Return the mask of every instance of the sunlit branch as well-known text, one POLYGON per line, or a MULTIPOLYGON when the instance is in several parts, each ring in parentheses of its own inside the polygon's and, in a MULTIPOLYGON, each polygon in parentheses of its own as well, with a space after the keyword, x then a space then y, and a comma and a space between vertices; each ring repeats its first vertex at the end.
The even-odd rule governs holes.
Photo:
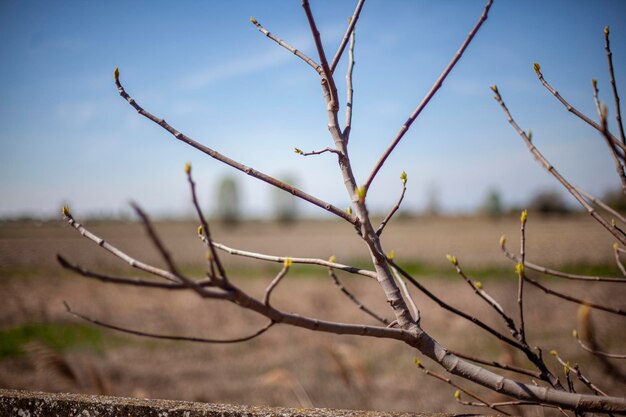
MULTIPOLYGON (((524 267, 545 274, 572 280, 598 282, 626 283, 626 278, 614 277, 606 277, 572 274, 548 268, 526 261, 524 263, 524 267)), ((519 257, 509 251, 506 247, 506 240, 504 236, 501 239, 500 247, 506 257, 517 263, 521 262, 519 257)))
POLYGON ((214 339, 195 337, 168 335, 151 333, 132 329, 115 325, 91 318, 80 313, 73 311, 67 302, 63 301, 68 312, 75 317, 86 321, 98 326, 134 335, 159 339, 179 341, 185 341, 214 344, 228 344, 239 343, 251 340, 261 335, 271 328, 275 323, 271 321, 259 330, 250 335, 238 338, 230 339, 214 339))
POLYGON ((620 101, 617 89, 614 72, 613 66, 612 53, 610 47, 609 35, 610 31, 609 26, 604 27, 605 49, 607 56, 609 74, 615 103, 616 113, 616 119, 619 129, 622 143, 626 144, 626 139, 624 131, 624 127, 622 122, 621 113, 620 101))
POLYGON ((578 187, 575 187, 578 192, 584 196, 593 203, 597 205, 612 215, 616 219, 626 224, 626 218, 620 213, 612 208, 601 200, 595 197, 578 187))
POLYGON ((336 149, 328 147, 317 151, 304 152, 298 148, 294 148, 295 153, 304 156, 319 155, 327 152, 334 153, 339 156, 344 156, 341 152, 336 149))
POLYGON ((376 313, 365 305, 359 300, 358 300, 354 294, 345 287, 333 269, 334 268, 328 268, 328 272, 334 283, 346 297, 350 300, 361 310, 372 317, 376 320, 383 324, 388 325, 390 324, 389 320, 383 317, 376 313))
POLYGON ((413 298, 410 293, 405 281, 404 280, 393 267, 391 269, 398 284, 398 285, 402 291, 402 293, 408 304, 411 308, 415 322, 419 324, 421 319, 421 315, 419 310, 413 298))
POLYGON ((464 272, 460 266, 458 259, 454 256, 448 255, 448 258, 454 266, 456 271, 472 289, 472 290, 498 313, 504 321, 511 334, 518 340, 522 341, 518 330, 512 318, 507 315, 501 305, 482 288, 482 284, 472 281, 464 272))
POLYGON ((346 143, 349 141, 352 123, 353 103, 354 94, 353 87, 353 72, 355 64, 354 54, 355 40, 355 31, 353 31, 350 38, 349 57, 348 66, 346 76, 346 88, 347 92, 345 125, 343 133, 346 143))
POLYGON ((211 297, 212 295, 207 289, 197 284, 197 282, 187 277, 181 272, 179 270, 177 266, 174 262, 169 252, 165 247, 152 225, 150 220, 146 213, 137 205, 133 203, 130 204, 141 219, 148 236, 168 266, 168 268, 172 274, 178 278, 178 280, 192 289, 202 297, 211 297))
MULTIPOLYGON (((232 255, 242 256, 257 259, 273 262, 282 263, 289 259, 295 264, 308 264, 329 267, 351 273, 362 275, 371 278, 376 279, 376 273, 372 271, 362 269, 355 267, 316 258, 302 258, 294 257, 269 255, 231 248, 223 244, 213 241, 212 245, 217 248, 226 252, 232 255)), ((199 234, 199 238, 207 245, 207 242, 205 237, 199 234)))
POLYGON ((427 375, 434 378, 444 382, 458 390, 455 394, 455 399, 460 402, 460 391, 480 402, 480 404, 466 404, 469 405, 482 406, 490 408, 504 415, 510 416, 511 415, 500 409, 499 409, 497 405, 490 404, 485 400, 480 397, 476 394, 462 387, 449 378, 441 375, 435 372, 429 370, 422 365, 420 360, 415 358, 415 362, 419 369, 427 375))
POLYGON ((593 209, 580 193, 557 171, 540 152, 534 145, 527 134, 519 126, 515 121, 504 102, 496 86, 493 86, 492 89, 495 94, 495 98, 502 108, 506 116, 508 121, 522 138, 531 152, 542 166, 559 181, 586 210, 597 221, 624 245, 626 245, 626 236, 619 232, 613 227, 593 209))
MULTIPOLYGON (((538 64, 535 64, 535 71, 540 81, 549 92, 559 101, 563 104, 568 111, 575 115, 588 124, 597 130, 601 132, 601 126, 575 108, 560 95, 545 79, 542 73, 538 64)), ((610 135, 613 142, 622 149, 623 152, 626 152, 626 145, 622 144, 614 135, 610 135)))
POLYGON ((313 68, 317 72, 321 75, 322 71, 322 67, 312 59, 306 55, 301 51, 295 48, 275 35, 265 29, 255 18, 251 17, 250 20, 256 27, 259 31, 272 40, 295 55, 301 59, 313 68))
POLYGON ((372 170, 368 178, 364 184, 365 189, 369 189, 371 184, 378 172, 382 167, 386 160, 407 132, 415 120, 431 100, 442 85, 449 74, 460 59, 468 46, 482 25, 487 20, 489 10, 492 4, 492 0, 488 0, 481 16, 476 24, 465 39, 461 46, 452 59, 431 88, 422 101, 403 125, 390 145, 380 158, 372 170))
MULTIPOLYGON (((578 364, 574 364, 574 365, 570 367, 570 372, 574 373, 581 382, 591 390, 595 393, 604 396, 609 396, 594 384, 584 375, 582 373, 579 368, 578 364)), ((550 352, 562 366, 566 366, 566 362, 560 356, 557 351, 554 350, 550 352)))
POLYGON ((129 264, 132 267, 149 273, 175 283, 180 283, 180 279, 170 272, 147 264, 143 262, 139 261, 120 250, 102 238, 94 234, 85 228, 82 224, 78 223, 68 211, 64 211, 64 219, 84 237, 92 241, 115 256, 129 264))
POLYGON ((348 41, 352 38, 351 48, 353 48, 353 36, 356 24, 359 18, 361 10, 365 1, 366 0, 359 0, 353 14, 349 20, 349 24, 343 37, 339 47, 329 67, 331 75, 335 71, 336 67, 342 56, 348 41))
POLYGON ((581 348, 586 351, 594 355, 612 359, 618 359, 622 360, 626 359, 626 354, 618 354, 601 351, 595 348, 589 346, 579 337, 578 332, 574 331, 573 334, 581 348))
POLYGON ((527 217, 527 211, 523 210, 521 215, 520 224, 520 257, 521 263, 517 265, 518 281, 518 289, 517 300, 519 316, 519 340, 526 344, 525 335, 524 310, 523 297, 523 293, 525 277, 525 273, 523 265, 525 261, 525 228, 527 217))
POLYGON ((116 73, 115 83, 121 96, 140 114, 165 129, 177 139, 191 146, 215 159, 251 176, 289 193, 342 218, 353 224, 357 223, 356 217, 349 215, 344 211, 330 204, 304 192, 295 187, 229 158, 210 148, 195 141, 177 130, 167 123, 164 119, 160 119, 145 110, 131 97, 130 97, 121 84, 118 73, 116 73))
MULTIPOLYGON (((196 191, 196 186, 191 173, 191 164, 186 164, 185 169, 190 187, 192 198, 192 202, 193 204, 202 227, 202 231, 207 241, 211 242, 212 240, 209 226, 198 202, 196 191)), ((215 249, 212 245, 208 245, 211 253, 211 258, 209 259, 210 267, 213 268, 214 262, 219 272, 219 279, 220 279, 227 283, 228 281, 226 273, 215 249)), ((211 279, 215 277, 214 270, 210 275, 211 279)))
POLYGON ((271 294, 276 287, 280 282, 287 274, 289 270, 291 263, 290 261, 285 261, 282 269, 281 270, 270 283, 266 289, 263 301, 264 305, 270 306, 270 298, 271 294))
MULTIPOLYGON (((188 286, 182 284, 161 282, 152 280, 147 280, 138 278, 122 277, 114 276, 93 271, 76 264, 71 263, 60 255, 57 255, 57 259, 61 266, 78 274, 90 278, 94 278, 103 282, 125 285, 171 290, 181 290, 188 289, 188 286)), ((213 286, 213 282, 209 279, 196 281, 198 285, 205 287, 209 287, 213 286)), ((215 291, 214 298, 222 298, 223 294, 216 292, 215 291)))
POLYGON ((513 372, 521 374, 535 378, 541 378, 540 372, 505 364, 494 361, 485 360, 473 357, 462 353, 457 351, 450 351, 455 355, 464 359, 477 363, 513 372))
POLYGON ((626 312, 620 308, 614 308, 599 304, 591 303, 586 300, 580 299, 551 289, 546 287, 537 281, 527 276, 526 281, 530 283, 534 286, 540 289, 546 293, 568 301, 582 305, 586 305, 592 308, 615 314, 619 315, 626 316, 626 312))
POLYGON ((406 191, 406 187, 407 177, 404 171, 401 176, 402 184, 402 189, 401 194, 397 202, 387 215, 383 220, 376 231, 376 235, 380 236, 386 225, 397 211, 399 208, 404 198, 406 191))

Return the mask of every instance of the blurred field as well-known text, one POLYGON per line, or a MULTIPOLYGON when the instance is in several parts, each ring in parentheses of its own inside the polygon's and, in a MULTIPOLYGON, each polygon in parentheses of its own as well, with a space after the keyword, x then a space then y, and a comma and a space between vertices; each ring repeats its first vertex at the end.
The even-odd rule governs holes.
MULTIPOLYGON (((0 222, 0 292, 4 301, 0 307, 0 387, 58 391, 102 392, 116 395, 234 403, 321 407, 416 411, 481 412, 455 403, 452 388, 421 373, 413 364, 415 352, 407 346, 389 341, 319 334, 279 325, 252 342, 225 346, 149 340, 95 328, 75 320, 64 311, 61 300, 66 300, 77 310, 102 320, 148 331, 219 338, 235 337, 254 332, 265 320, 228 304, 201 300, 192 294, 117 287, 76 277, 60 269, 53 257, 58 252, 88 268, 137 275, 123 264, 63 223, 0 222)), ((388 226, 383 239, 386 251, 393 249, 400 264, 405 263, 433 292, 502 329, 498 321, 446 264, 445 253, 453 253, 510 312, 515 312, 516 282, 511 263, 500 254, 498 238, 506 233, 511 250, 518 250, 519 219, 449 218, 397 219, 388 226)), ((306 221, 287 228, 278 224, 250 222, 231 230, 216 224, 212 230, 215 239, 236 248, 273 254, 327 258, 333 254, 342 262, 366 265, 367 255, 350 226, 338 222, 306 221)), ((528 225, 528 260, 552 267, 576 268, 617 275, 619 271, 612 263, 612 239, 587 217, 531 218, 528 225)), ((610 393, 624 395, 625 383, 602 376, 600 362, 581 351, 571 337, 571 329, 576 326, 576 305, 552 298, 528 286, 527 331, 530 340, 548 350, 556 349, 573 363, 578 362, 587 374, 610 393)), ((273 294, 274 304, 282 309, 327 319, 375 324, 345 299, 322 269, 296 266, 273 294)), ((413 290, 421 310, 423 327, 444 345, 482 357, 527 366, 522 358, 466 321, 442 311, 432 302, 413 290)), ((200 278, 204 264, 204 249, 195 235, 195 222, 159 222, 156 227, 182 267, 200 278)), ((163 265, 138 224, 118 222, 88 222, 90 230, 142 260, 163 265)), ((252 293, 260 295, 281 266, 224 255, 233 280, 252 293)), ((575 295, 622 307, 626 291, 611 283, 580 284, 549 278, 546 285, 575 295)), ((606 349, 621 350, 626 327, 616 316, 594 311, 591 318, 606 349)), ((389 317, 381 290, 369 279, 342 275, 346 285, 374 309, 389 317)), ((486 393, 485 397, 497 401, 496 394, 486 393)), ((552 360, 554 370, 562 368, 552 360)))

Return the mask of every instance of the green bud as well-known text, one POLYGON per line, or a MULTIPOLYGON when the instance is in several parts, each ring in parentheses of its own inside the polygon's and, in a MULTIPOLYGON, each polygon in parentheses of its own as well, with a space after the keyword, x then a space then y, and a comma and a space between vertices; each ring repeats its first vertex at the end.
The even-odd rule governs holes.
POLYGON ((116 67, 114 71, 114 78, 116 82, 119 82, 119 77, 120 73, 118 68, 116 67))
POLYGON ((539 63, 534 63, 533 66, 534 71, 539 75, 540 73, 541 67, 539 63))
POLYGON ((251 16, 250 18, 250 22, 256 25, 258 24, 258 22, 255 18, 251 16))
POLYGON ((520 262, 516 264, 515 271, 518 275, 522 275, 524 272, 524 264, 523 264, 520 262))
POLYGON ((456 257, 452 255, 448 254, 447 253, 446 258, 449 262, 455 266, 458 266, 458 261, 456 257))
POLYGON ((291 267, 293 262, 291 258, 286 258, 283 263, 285 268, 287 269, 291 267))
POLYGON ((594 89, 597 89, 597 81, 596 79, 592 79, 592 85, 594 89))
POLYGON ((190 174, 191 172, 191 163, 186 163, 184 167, 185 172, 186 174, 190 174))
POLYGON ((499 93, 498 88, 496 84, 494 84, 490 87, 491 89, 494 93, 499 95, 499 93))
POLYGON ((500 238, 500 239, 499 243, 501 248, 504 248, 506 243, 506 236, 504 235, 503 234, 500 238))
POLYGON ((402 171, 401 176, 400 174, 400 178, 404 184, 405 182, 406 184, 408 176, 407 175, 405 171, 402 171))
POLYGON ((62 208, 62 212, 63 216, 67 217, 70 216, 70 212, 68 206, 66 205, 65 204, 62 208))
POLYGON ((294 152, 300 155, 302 155, 305 153, 302 150, 296 147, 294 148, 294 152))
POLYGON ((456 390, 454 394, 455 399, 458 401, 460 400, 461 394, 460 390, 456 390))
POLYGON ((528 214, 527 210, 526 209, 522 211, 521 214, 520 220, 522 224, 525 224, 527 220, 528 214))
POLYGON ((606 27, 605 25, 604 32, 605 36, 608 36, 610 32, 610 29, 608 25, 606 27))
POLYGON ((483 287, 482 283, 479 281, 475 281, 474 284, 477 289, 482 289, 483 287))

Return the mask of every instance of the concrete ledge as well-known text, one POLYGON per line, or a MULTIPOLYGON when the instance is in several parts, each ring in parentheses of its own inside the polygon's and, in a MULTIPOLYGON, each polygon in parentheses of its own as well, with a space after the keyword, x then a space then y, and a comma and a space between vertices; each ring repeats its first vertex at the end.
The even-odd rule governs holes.
POLYGON ((447 417, 447 414, 385 413, 381 412, 328 409, 297 409, 243 406, 164 400, 141 399, 77 394, 48 393, 0 389, 0 417, 8 416, 23 417, 122 417, 243 417, 267 417, 271 416, 284 417, 375 417, 447 417))

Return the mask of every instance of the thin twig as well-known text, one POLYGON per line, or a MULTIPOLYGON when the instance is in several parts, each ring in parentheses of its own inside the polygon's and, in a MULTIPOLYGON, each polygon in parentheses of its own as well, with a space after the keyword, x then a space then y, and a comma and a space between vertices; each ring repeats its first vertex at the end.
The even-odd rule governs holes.
POLYGON ((548 288, 541 284, 537 281, 527 276, 525 280, 540 289, 546 293, 571 302, 583 305, 586 305, 592 308, 615 314, 619 315, 626 316, 626 312, 620 308, 616 308, 610 307, 603 305, 591 303, 586 300, 581 299, 567 295, 552 289, 548 288))
MULTIPOLYGON (((626 277, 626 268, 621 261, 620 256, 620 252, 618 249, 618 245, 616 242, 614 245, 614 255, 616 263, 618 267, 624 276, 626 277)), ((625 281, 626 283, 626 278, 625 281)))
MULTIPOLYGON (((510 416, 511 415, 502 410, 498 408, 498 406, 494 404, 491 404, 474 393, 462 387, 449 378, 432 371, 424 367, 418 359, 416 359, 415 362, 419 369, 423 371, 427 375, 444 382, 480 402, 482 404, 473 404, 471 405, 482 406, 487 407, 495 410, 504 415, 510 416)), ((455 393, 455 399, 460 400, 460 394, 455 393)))
MULTIPOLYGON (((188 289, 187 285, 174 283, 168 283, 150 280, 146 280, 138 278, 118 277, 89 270, 77 264, 73 264, 57 253, 57 259, 61 266, 76 273, 85 277, 98 279, 103 282, 124 285, 128 285, 161 289, 174 290, 183 290, 188 289)), ((208 279, 196 281, 198 285, 205 287, 210 287, 214 285, 212 280, 208 279)), ((220 293, 215 292, 215 298, 219 298, 220 293)))
POLYGON ((255 338, 266 332, 268 330, 276 323, 272 321, 251 335, 233 339, 211 339, 205 338, 158 334, 141 331, 123 327, 103 322, 97 319, 94 319, 77 312, 73 311, 67 302, 63 301, 63 303, 69 313, 75 317, 86 321, 101 327, 107 328, 129 334, 145 337, 160 339, 180 341, 185 341, 215 344, 229 344, 245 342, 255 338))
MULTIPOLYGON (((583 340, 579 337, 578 332, 574 332, 574 336, 581 347, 584 350, 597 356, 600 356, 606 358, 623 360, 626 359, 626 354, 619 354, 604 352, 586 345, 583 340)), ((592 307, 591 305, 588 306, 592 307)))
POLYGON ((340 280, 333 268, 328 268, 328 272, 334 283, 346 297, 352 301, 358 308, 378 321, 383 324, 388 325, 390 324, 389 320, 379 315, 359 301, 354 294, 347 289, 340 280))
POLYGON ((482 288, 482 284, 477 284, 468 277, 461 268, 457 258, 452 256, 449 256, 456 271, 472 289, 472 290, 498 313, 504 321, 511 334, 518 340, 522 341, 519 337, 519 332, 512 318, 507 315, 504 310, 498 302, 485 291, 482 288))
POLYGON ((400 129, 396 136, 390 145, 380 158, 371 172, 364 185, 365 189, 369 189, 371 184, 378 172, 382 167, 386 160, 409 129, 415 120, 437 92, 451 71, 460 59, 468 46, 482 25, 487 20, 489 10, 492 4, 492 0, 488 0, 484 8, 483 12, 478 21, 465 39, 461 46, 424 98, 400 129))
POLYGON ((264 305, 270 306, 270 297, 272 292, 275 288, 280 282, 287 274, 291 265, 291 261, 285 261, 282 269, 281 270, 270 283, 266 289, 263 301, 264 305))
POLYGON ((612 208, 601 200, 595 197, 578 187, 575 187, 578 192, 580 193, 592 202, 611 214, 615 218, 622 222, 622 223, 626 223, 626 218, 620 213, 612 208))
MULTIPOLYGON (((192 201, 202 226, 202 231, 208 242, 212 241, 211 235, 208 223, 199 205, 196 192, 196 185, 192 178, 191 169, 191 164, 186 164, 185 169, 190 187, 192 197, 192 201)), ((224 268, 215 249, 212 245, 208 245, 211 253, 211 257, 209 261, 212 268, 214 262, 219 272, 219 278, 226 284, 229 282, 224 268)), ((210 276, 213 277, 216 275, 212 272, 210 276)))
MULTIPOLYGON (((563 104, 568 111, 575 115, 588 124, 597 130, 601 132, 601 128, 599 124, 598 124, 575 108, 560 95, 545 79, 542 73, 538 64, 535 64, 534 68, 537 75, 540 81, 549 92, 559 101, 563 104)), ((611 135, 611 138, 614 143, 622 149, 622 151, 626 152, 626 145, 619 141, 615 136, 611 135)))
POLYGON ((280 38, 268 31, 253 17, 251 17, 250 20, 256 27, 259 31, 272 40, 292 53, 301 59, 313 68, 317 72, 321 74, 322 69, 320 65, 301 51, 295 48, 280 38))
POLYGON ((617 122, 620 132, 622 143, 626 144, 626 139, 624 131, 624 127, 622 122, 621 113, 620 101, 617 89, 616 84, 613 66, 612 53, 610 47, 609 35, 610 31, 609 26, 604 27, 605 49, 607 55, 609 75, 610 75, 610 81, 612 88, 615 103, 616 113, 616 118, 617 122))
POLYGON ((145 110, 126 92, 119 79, 119 72, 116 72, 115 82, 120 95, 140 114, 165 129, 177 139, 195 148, 211 157, 251 176, 289 193, 344 219, 352 224, 357 224, 358 221, 356 217, 348 214, 346 212, 295 187, 229 158, 210 148, 195 141, 177 130, 167 123, 164 119, 160 119, 145 110))
POLYGON ((397 202, 387 215, 383 220, 376 231, 376 235, 380 236, 387 223, 388 223, 399 208, 402 202, 406 192, 406 174, 404 171, 401 176, 402 182, 402 189, 401 194, 397 202))
MULTIPOLYGON (((574 373, 582 383, 595 393, 604 396, 609 396, 590 381, 587 377, 583 375, 579 368, 578 364, 573 365, 575 366, 570 367, 570 372, 574 373)), ((562 366, 566 366, 567 362, 563 360, 560 356, 557 351, 554 350, 550 352, 562 366)))
POLYGON ((346 112, 345 125, 343 133, 346 143, 348 142, 351 130, 353 109, 353 100, 354 96, 353 83, 353 72, 355 64, 354 54, 355 40, 355 31, 353 31, 350 40, 348 66, 346 76, 346 91, 347 95, 346 104, 346 112))
POLYGON ((102 238, 94 234, 88 230, 81 224, 75 220, 69 211, 64 210, 64 219, 84 237, 92 241, 112 254, 127 263, 132 267, 149 273, 175 283, 180 283, 180 281, 175 275, 170 272, 147 264, 143 262, 139 261, 125 253, 102 238))
POLYGON ((308 152, 304 152, 298 148, 294 148, 295 153, 304 156, 319 155, 327 152, 334 153, 339 156, 343 156, 342 152, 338 150, 333 148, 328 147, 321 150, 308 152))
POLYGON ((598 96, 597 82, 593 79, 592 83, 594 100, 600 121, 601 132, 609 148, 617 173, 622 185, 622 191, 626 194, 626 176, 623 163, 623 155, 619 154, 614 141, 611 139, 611 135, 608 129, 607 118, 607 110, 606 106, 601 105, 598 96))
POLYGON ((352 38, 351 48, 353 48, 353 36, 356 24, 359 18, 361 10, 365 1, 366 0, 359 0, 353 14, 349 20, 349 24, 347 29, 335 55, 329 67, 331 74, 335 71, 337 65, 340 60, 343 53, 348 42, 348 40, 352 38))
MULTIPOLYGON (((242 256, 257 259, 273 262, 282 263, 289 258, 295 264, 309 264, 329 267, 351 273, 357 274, 371 278, 376 279, 376 273, 373 271, 365 270, 355 267, 325 260, 317 258, 304 258, 281 256, 277 256, 258 253, 231 248, 223 244, 214 241, 211 242, 213 246, 232 255, 242 256)), ((199 238, 206 244, 208 244, 204 236, 199 235, 199 238)))
POLYGON ((477 358, 455 351, 449 351, 453 354, 461 358, 477 363, 490 366, 501 369, 521 374, 535 378, 540 378, 541 376, 540 372, 501 363, 494 361, 485 360, 477 358))
POLYGON ((413 298, 410 293, 405 281, 392 266, 391 270, 393 273, 399 286, 402 291, 404 297, 407 301, 412 310, 415 322, 419 324, 421 320, 421 315, 419 310, 413 298))
POLYGON ((526 343, 525 334, 524 312, 523 293, 525 277, 525 273, 523 265, 525 261, 525 228, 527 217, 527 211, 523 209, 520 220, 520 256, 521 264, 518 264, 517 268, 518 276, 518 291, 517 300, 519 316, 519 338, 521 342, 526 343))
POLYGON ((150 239, 167 265, 171 273, 179 279, 179 281, 186 285, 202 297, 211 297, 211 293, 209 292, 203 287, 197 284, 197 282, 185 276, 178 268, 174 262, 169 252, 165 247, 152 225, 150 220, 146 213, 137 205, 133 203, 130 204, 141 219, 145 229, 150 239))
POLYGON ((543 361, 540 355, 535 354, 529 347, 515 339, 509 338, 483 322, 477 318, 470 315, 448 304, 435 295, 431 292, 392 260, 388 259, 388 263, 392 266, 403 276, 423 293, 437 304, 444 309, 473 323, 502 341, 522 351, 533 364, 541 371, 540 378, 548 382, 557 389, 561 389, 561 385, 557 378, 552 374, 543 361))
MULTIPOLYGON (((571 280, 601 282, 605 282, 622 283, 626 282, 626 278, 614 277, 606 277, 572 274, 548 268, 526 261, 524 263, 524 267, 541 273, 571 280)), ((517 263, 521 262, 520 258, 516 255, 510 252, 506 247, 506 240, 503 235, 500 246, 505 256, 517 263)))
POLYGON ((502 108, 506 116, 508 121, 522 138, 531 152, 542 166, 559 181, 582 206, 586 209, 588 213, 623 244, 626 245, 626 236, 616 230, 601 216, 589 204, 584 198, 551 164, 540 152, 534 145, 527 134, 519 126, 515 121, 512 116, 502 98, 496 86, 493 86, 492 89, 495 94, 495 98, 502 108))

